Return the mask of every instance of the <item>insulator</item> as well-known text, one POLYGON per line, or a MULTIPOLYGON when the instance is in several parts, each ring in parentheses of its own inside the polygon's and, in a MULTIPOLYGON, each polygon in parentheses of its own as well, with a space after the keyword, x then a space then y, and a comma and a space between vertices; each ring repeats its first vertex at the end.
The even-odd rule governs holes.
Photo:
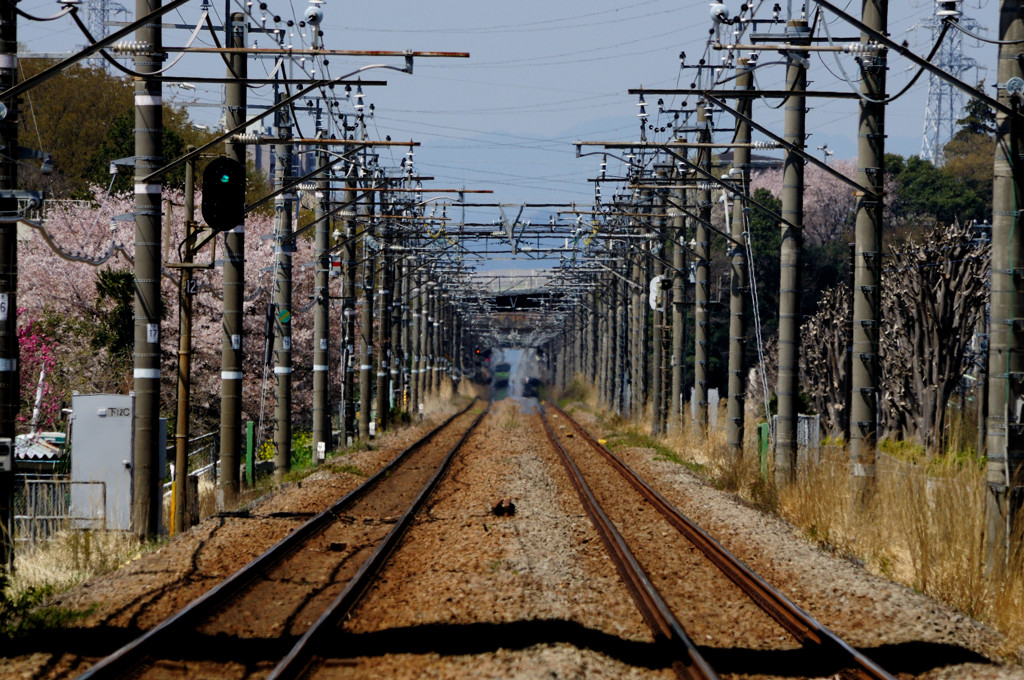
POLYGON ((751 146, 755 149, 777 149, 781 147, 777 142, 773 141, 766 141, 761 140, 757 141, 753 141, 751 146))
POLYGON ((232 135, 231 140, 233 143, 252 144, 259 144, 263 139, 262 135, 255 133, 241 133, 239 134, 232 135))
POLYGON ((865 43, 856 42, 843 45, 843 52, 854 54, 871 53, 877 53, 883 50, 883 46, 875 42, 870 41, 865 43))
POLYGON ((143 55, 149 53, 153 47, 149 43, 131 40, 117 42, 112 48, 112 51, 119 54, 136 55, 143 55))

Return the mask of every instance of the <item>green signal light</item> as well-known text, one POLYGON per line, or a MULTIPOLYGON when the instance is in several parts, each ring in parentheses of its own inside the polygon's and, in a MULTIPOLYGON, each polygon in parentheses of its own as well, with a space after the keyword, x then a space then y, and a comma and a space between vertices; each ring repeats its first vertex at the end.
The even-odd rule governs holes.
POLYGON ((220 175, 220 182, 225 184, 230 182, 230 175, 225 173, 220 175))

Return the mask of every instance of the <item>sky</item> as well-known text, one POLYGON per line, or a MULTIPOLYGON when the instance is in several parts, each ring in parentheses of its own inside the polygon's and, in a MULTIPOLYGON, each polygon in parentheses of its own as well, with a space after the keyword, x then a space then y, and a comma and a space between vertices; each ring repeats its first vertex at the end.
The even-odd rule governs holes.
MULTIPOLYGON (((696 70, 680 68, 679 52, 685 52, 688 67, 702 58, 717 65, 722 53, 707 49, 711 20, 706 0, 519 0, 515 2, 379 0, 359 3, 325 0, 322 26, 324 48, 339 50, 400 50, 470 52, 469 59, 416 59, 413 75, 386 70, 365 71, 365 79, 387 79, 387 88, 365 88, 366 103, 375 105, 369 136, 421 142, 414 155, 418 173, 436 178, 428 187, 494 190, 494 195, 474 198, 480 202, 586 204, 594 200, 591 179, 598 173, 599 157, 576 158, 573 141, 627 141, 639 138, 638 101, 627 89, 688 87, 696 70)), ((807 123, 809 149, 827 145, 837 159, 856 156, 857 104, 849 100, 812 100, 807 123)), ((920 154, 928 76, 887 109, 887 151, 904 155, 920 154)), ((913 26, 927 23, 934 12, 933 0, 891 2, 889 34, 923 54, 930 45, 931 31, 913 26)), ((32 52, 61 52, 84 41, 70 19, 41 24, 21 20, 18 39, 32 52)), ((191 90, 166 87, 164 96, 188 107, 193 121, 217 128, 222 94, 217 85, 191 90)), ((812 89, 849 90, 833 55, 812 56, 809 74, 812 89)), ((996 47, 964 37, 964 51, 984 69, 965 74, 963 79, 995 81, 996 47)), ((988 38, 997 38, 998 1, 966 0, 963 13, 976 20, 988 38)), ((251 4, 253 16, 273 26, 273 17, 302 19, 307 0, 267 0, 266 12, 251 4)), ((223 73, 223 65, 213 57, 187 55, 169 73, 188 75, 223 73)), ((333 57, 323 70, 335 77, 365 65, 384 61, 401 67, 403 60, 368 57, 333 57)), ((906 61, 890 58, 889 93, 899 89, 913 75, 906 61)), ((781 134, 781 113, 759 100, 754 107, 754 118, 781 134)), ((197 0, 167 15, 166 21, 195 24, 202 6, 197 0)), ((763 88, 780 87, 784 66, 759 68, 756 81, 763 88)), ((59 5, 52 0, 22 0, 18 7, 32 14, 54 14, 59 5)), ((857 35, 837 18, 827 15, 830 33, 839 40, 857 35)), ((490 221, 499 216, 494 209, 469 209, 466 220, 490 221)), ((190 31, 166 31, 164 45, 184 46, 190 31)), ((309 43, 308 30, 294 27, 288 40, 297 46, 309 43)), ((269 61, 252 61, 248 70, 252 77, 273 68, 269 61)), ((382 150, 383 160, 397 166, 405 150, 382 150)), ((250 103, 270 101, 269 87, 250 94, 250 103)), ((799 12, 803 3, 782 1, 782 16, 799 12)), ((220 0, 209 9, 219 25, 226 5, 220 0)), ((851 56, 839 57, 848 75, 858 72, 851 56)), ((769 19, 773 3, 762 2, 755 17, 769 19)), ((524 212, 524 217, 540 221, 554 209, 524 212)), ((653 98, 647 98, 651 124, 658 124, 653 98)), ((201 34, 194 45, 213 46, 209 36, 201 34)), ((300 120, 300 130, 311 137, 312 123, 300 120)), ((261 47, 271 46, 270 37, 253 35, 261 47)), ((849 12, 859 13, 860 2, 845 2, 849 12)), ((726 5, 736 14, 741 2, 726 0, 726 5)), ((667 106, 680 106, 682 98, 666 98, 667 106)), ((234 12, 246 4, 230 0, 234 12)))

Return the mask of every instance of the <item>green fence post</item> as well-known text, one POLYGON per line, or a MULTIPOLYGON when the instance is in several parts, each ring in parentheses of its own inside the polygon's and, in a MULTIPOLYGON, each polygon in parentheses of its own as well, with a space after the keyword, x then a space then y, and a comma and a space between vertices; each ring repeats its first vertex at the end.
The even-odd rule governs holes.
POLYGON ((769 424, 767 422, 763 423, 759 423, 757 431, 758 435, 758 450, 760 471, 763 478, 767 479, 768 471, 768 452, 770 440, 769 424))
POLYGON ((247 486, 252 487, 254 483, 254 422, 250 420, 246 424, 246 482, 247 486))

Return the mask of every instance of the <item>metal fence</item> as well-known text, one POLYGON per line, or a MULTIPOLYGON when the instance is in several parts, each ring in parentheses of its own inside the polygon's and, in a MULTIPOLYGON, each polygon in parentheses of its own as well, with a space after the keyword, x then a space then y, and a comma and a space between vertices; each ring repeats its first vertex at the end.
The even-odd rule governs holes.
MULTIPOLYGON (((188 467, 189 476, 201 477, 210 474, 213 478, 217 478, 217 467, 219 460, 219 432, 210 432, 189 440, 188 467)), ((175 458, 176 445, 172 443, 167 446, 166 455, 168 466, 166 479, 172 480, 171 467, 175 458)), ((170 480, 163 485, 165 494, 170 492, 172 484, 170 480)))
POLYGON ((80 528, 84 525, 101 530, 106 528, 106 484, 101 481, 72 481, 68 475, 16 474, 14 480, 14 542, 34 544, 48 539, 58 532, 73 527, 80 528), (70 510, 71 489, 73 485, 86 485, 95 486, 98 493, 98 502, 90 505, 89 516, 72 516, 70 510))

